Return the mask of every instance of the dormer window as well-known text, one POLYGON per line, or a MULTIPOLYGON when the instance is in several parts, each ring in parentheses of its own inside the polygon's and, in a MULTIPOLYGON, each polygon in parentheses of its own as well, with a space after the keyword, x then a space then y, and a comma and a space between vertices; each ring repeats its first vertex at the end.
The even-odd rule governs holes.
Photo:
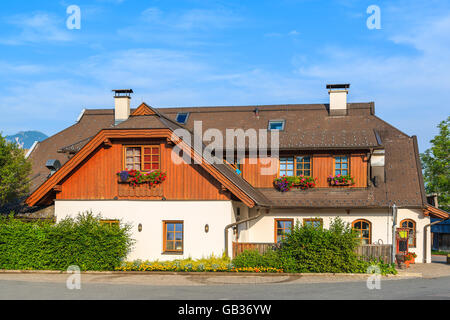
POLYGON ((186 124, 187 121, 189 116, 189 113, 178 113, 176 117, 176 121, 181 124, 186 124))
POLYGON ((285 120, 270 120, 269 123, 268 130, 276 130, 283 131, 285 126, 285 120))

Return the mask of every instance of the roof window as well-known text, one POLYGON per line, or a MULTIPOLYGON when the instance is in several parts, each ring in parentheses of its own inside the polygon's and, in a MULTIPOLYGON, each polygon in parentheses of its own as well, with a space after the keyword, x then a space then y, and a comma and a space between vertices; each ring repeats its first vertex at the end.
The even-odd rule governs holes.
POLYGON ((181 124, 186 124, 187 121, 189 116, 189 113, 178 113, 176 117, 176 121, 181 124))
POLYGON ((270 120, 269 123, 268 130, 276 130, 283 131, 285 126, 285 120, 270 120))

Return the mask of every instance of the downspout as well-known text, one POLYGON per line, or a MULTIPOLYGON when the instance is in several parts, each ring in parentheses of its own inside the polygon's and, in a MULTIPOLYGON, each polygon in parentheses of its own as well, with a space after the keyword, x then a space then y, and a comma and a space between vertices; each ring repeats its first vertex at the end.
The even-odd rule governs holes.
POLYGON ((396 233, 397 215, 397 207, 395 203, 394 203, 392 207, 392 215, 393 219, 392 230, 392 246, 391 263, 395 263, 395 257, 397 248, 396 247, 396 233))
POLYGON ((450 217, 448 217, 438 221, 436 221, 432 223, 428 224, 424 226, 424 244, 423 248, 424 252, 423 257, 424 255, 423 262, 423 263, 427 263, 427 228, 431 227, 433 225, 440 223, 449 219, 450 217))
POLYGON ((259 218, 264 215, 264 212, 260 209, 258 209, 258 213, 259 212, 256 216, 242 220, 238 221, 234 223, 228 224, 230 225, 225 226, 224 232, 225 238, 225 253, 228 258, 228 230, 233 227, 237 226, 240 224, 254 220, 259 218))

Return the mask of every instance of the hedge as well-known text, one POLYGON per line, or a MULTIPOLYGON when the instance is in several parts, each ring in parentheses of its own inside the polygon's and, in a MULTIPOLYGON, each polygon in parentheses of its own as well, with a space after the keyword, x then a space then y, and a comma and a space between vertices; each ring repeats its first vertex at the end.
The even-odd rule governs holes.
POLYGON ((297 224, 281 243, 279 248, 275 250, 269 250, 264 255, 256 251, 245 251, 233 259, 233 264, 237 267, 269 267, 281 269, 285 272, 300 273, 366 273, 369 266, 375 264, 380 268, 382 274, 392 273, 396 273, 395 267, 391 264, 385 264, 380 261, 374 261, 370 262, 362 261, 354 251, 359 242, 359 240, 349 224, 345 224, 340 218, 336 218, 331 224, 329 230, 311 226, 301 226, 297 224))
POLYGON ((72 265, 76 265, 82 270, 112 270, 121 265, 130 251, 133 241, 130 237, 130 225, 109 225, 100 223, 100 216, 94 217, 91 212, 79 214, 76 218, 67 218, 54 225, 48 222, 39 222, 27 223, 11 218, 0 218, 0 269, 9 270, 65 270, 72 265))

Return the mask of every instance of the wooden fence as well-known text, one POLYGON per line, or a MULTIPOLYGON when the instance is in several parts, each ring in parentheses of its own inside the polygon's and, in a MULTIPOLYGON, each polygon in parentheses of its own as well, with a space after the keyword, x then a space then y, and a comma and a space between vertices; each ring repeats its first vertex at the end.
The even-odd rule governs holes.
POLYGON ((362 260, 369 261, 372 259, 376 259, 377 261, 380 257, 385 263, 390 263, 392 259, 392 245, 390 244, 371 244, 367 245, 361 245, 356 248, 355 252, 360 256, 362 260))
MULTIPOLYGON (((388 244, 384 244, 380 245, 376 244, 369 245, 361 245, 356 248, 355 252, 360 256, 362 260, 369 261, 372 259, 377 259, 381 258, 385 263, 389 263, 391 260, 392 245, 388 244)), ((268 250, 272 249, 276 247, 276 243, 239 243, 233 242, 233 257, 241 253, 246 250, 256 250, 262 254, 268 250)))

